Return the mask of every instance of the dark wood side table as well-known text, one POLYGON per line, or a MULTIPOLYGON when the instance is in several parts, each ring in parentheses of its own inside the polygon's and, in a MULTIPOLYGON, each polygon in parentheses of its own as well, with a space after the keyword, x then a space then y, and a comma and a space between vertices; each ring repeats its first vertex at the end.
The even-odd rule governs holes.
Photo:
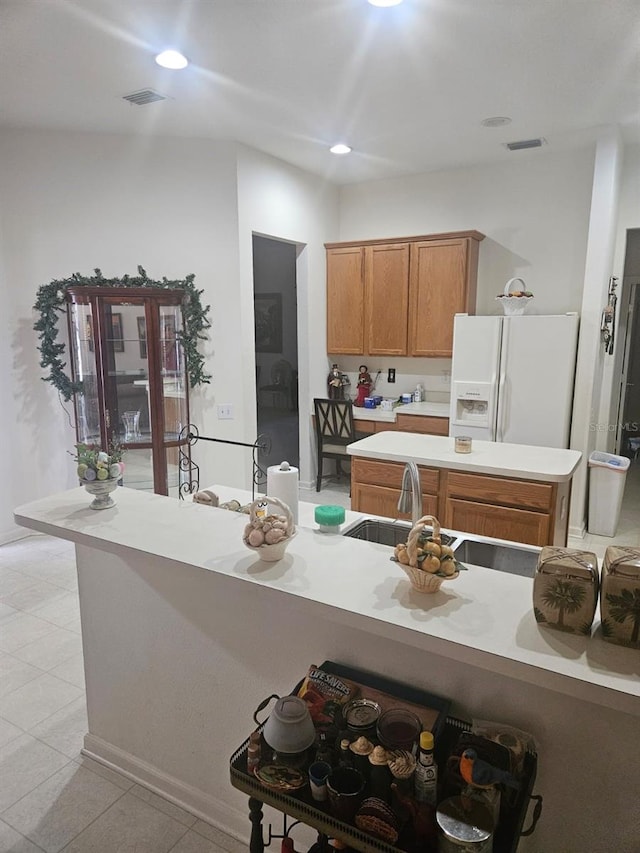
MULTIPOLYGON (((251 773, 247 772, 247 750, 249 742, 248 738, 234 752, 230 760, 230 777, 232 786, 247 794, 251 824, 250 853, 264 853, 265 844, 263 834, 263 805, 267 805, 280 812, 315 829, 321 839, 334 838, 363 853, 397 853, 412 846, 410 833, 402 833, 397 845, 391 845, 333 817, 325 804, 314 801, 307 786, 293 792, 286 793, 266 787, 251 773), (405 839, 410 843, 403 846, 405 839)), ((494 839, 494 853, 515 853, 521 836, 532 834, 541 809, 538 803, 531 827, 523 833, 522 828, 532 795, 537 766, 537 755, 529 751, 526 758, 522 789, 509 824, 501 827, 494 839)), ((320 665, 319 669, 354 680, 366 692, 367 686, 386 693, 389 697, 423 704, 432 711, 436 703, 441 702, 443 711, 449 703, 413 686, 398 684, 377 676, 327 661, 320 665)), ((437 755, 446 756, 460 734, 470 728, 469 723, 449 717, 438 721, 437 755)))

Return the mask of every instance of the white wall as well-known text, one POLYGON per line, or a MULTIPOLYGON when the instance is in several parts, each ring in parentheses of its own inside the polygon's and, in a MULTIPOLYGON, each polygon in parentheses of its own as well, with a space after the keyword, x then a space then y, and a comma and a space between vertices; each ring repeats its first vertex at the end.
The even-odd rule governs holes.
POLYGON ((504 164, 430 173, 345 187, 341 191, 340 240, 417 235, 475 229, 486 235, 479 248, 478 295, 478 314, 500 313, 494 299, 510 277, 521 276, 536 297, 530 313, 550 314, 580 309, 582 292, 594 155, 591 149, 557 153, 544 149, 540 151, 515 153, 504 164))
POLYGON ((622 145, 617 130, 606 130, 597 144, 593 183, 589 230, 581 313, 581 324, 575 385, 574 404, 570 446, 581 451, 583 456, 573 480, 569 531, 571 535, 582 535, 588 489, 588 457, 596 447, 598 433, 594 428, 599 421, 602 401, 608 395, 602 386, 606 360, 611 357, 605 354, 600 331, 601 313, 606 302, 609 278, 612 274, 622 161, 622 145))
MULTIPOLYGON (((89 275, 97 266, 108 276, 135 273, 140 263, 152 278, 180 278, 195 272, 197 287, 204 289, 203 301, 212 305, 213 327, 207 349, 207 367, 214 376, 211 386, 192 395, 192 417, 203 434, 212 434, 213 402, 236 394, 243 377, 241 360, 229 357, 238 347, 241 308, 237 294, 238 250, 235 153, 233 146, 199 140, 169 140, 156 138, 18 131, 3 131, 0 135, 0 296, 5 327, 2 337, 2 399, 0 427, 6 449, 3 462, 3 487, 0 491, 0 541, 19 531, 12 523, 13 509, 19 504, 74 485, 74 466, 68 453, 76 438, 54 388, 42 381, 32 308, 38 286, 78 271, 89 275)), ((219 457, 200 444, 196 456, 209 483, 229 475, 219 457)))
POLYGON ((325 256, 324 243, 337 239, 338 211, 338 190, 321 179, 289 166, 281 161, 247 148, 240 148, 238 162, 238 216, 240 239, 240 287, 243 319, 242 338, 245 383, 244 388, 244 406, 248 433, 255 439, 256 428, 255 409, 255 383, 248 380, 254 375, 252 233, 296 243, 299 250, 297 268, 299 395, 300 407, 300 478, 307 485, 313 480, 312 451, 313 439, 310 428, 310 398, 324 393, 326 376, 326 315, 325 256))

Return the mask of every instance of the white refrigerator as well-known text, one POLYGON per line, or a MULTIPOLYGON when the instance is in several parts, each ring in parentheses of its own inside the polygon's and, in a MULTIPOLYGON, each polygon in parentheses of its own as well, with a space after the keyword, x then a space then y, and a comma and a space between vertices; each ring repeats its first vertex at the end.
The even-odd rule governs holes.
POLYGON ((561 448, 569 446, 579 321, 577 312, 562 315, 474 316, 459 314, 455 316, 451 385, 450 436, 466 435, 485 440, 561 448))

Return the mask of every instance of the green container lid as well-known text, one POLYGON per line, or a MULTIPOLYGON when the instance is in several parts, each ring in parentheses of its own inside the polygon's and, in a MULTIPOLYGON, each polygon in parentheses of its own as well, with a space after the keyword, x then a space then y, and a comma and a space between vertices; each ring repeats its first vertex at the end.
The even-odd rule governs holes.
POLYGON ((336 526, 342 524, 345 520, 345 511, 344 507, 332 505, 320 505, 315 508, 314 517, 316 522, 321 525, 328 526, 336 526))

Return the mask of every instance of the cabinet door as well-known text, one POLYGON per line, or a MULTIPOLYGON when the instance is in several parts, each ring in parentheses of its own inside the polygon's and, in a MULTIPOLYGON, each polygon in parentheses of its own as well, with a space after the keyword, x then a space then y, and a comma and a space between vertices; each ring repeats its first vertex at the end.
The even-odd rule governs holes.
MULTIPOLYGON (((375 460, 358 457, 353 457, 351 470, 352 474, 352 482, 362 483, 393 488, 400 490, 405 466, 401 463, 396 462, 375 460)), ((420 487, 423 493, 437 495, 439 487, 440 472, 436 469, 419 466, 420 487)))
POLYGON ((413 415, 405 415, 398 413, 395 428, 400 431, 415 433, 444 436, 448 436, 449 432, 449 419, 444 417, 413 415))
MULTIPOLYGON (((412 513, 398 513, 398 502, 400 495, 400 490, 382 486, 358 483, 352 480, 351 497, 352 510, 393 519, 397 518, 410 520, 412 513)), ((422 493, 422 513, 437 516, 437 496, 422 493)))
POLYGON ((364 354, 364 247, 328 248, 326 257, 327 267, 327 349, 328 353, 364 354))
POLYGON ((356 433, 365 434, 369 435, 375 433, 376 429, 376 421, 358 419, 354 417, 354 425, 356 433))
POLYGON ((412 243, 411 251, 410 345, 409 354, 415 356, 440 357, 451 357, 453 342, 453 318, 456 313, 464 312, 475 313, 475 287, 477 272, 478 242, 467 238, 412 243))
POLYGON ((409 243, 404 243, 365 246, 366 313, 365 349, 369 354, 382 355, 407 355, 408 325, 409 276, 409 243))
POLYGON ((495 505, 448 498, 445 503, 444 527, 479 535, 503 539, 541 546, 552 543, 549 515, 495 505))
POLYGON ((554 504, 555 488, 553 484, 487 475, 449 471, 447 479, 447 496, 468 500, 510 506, 517 508, 548 512, 554 504))

